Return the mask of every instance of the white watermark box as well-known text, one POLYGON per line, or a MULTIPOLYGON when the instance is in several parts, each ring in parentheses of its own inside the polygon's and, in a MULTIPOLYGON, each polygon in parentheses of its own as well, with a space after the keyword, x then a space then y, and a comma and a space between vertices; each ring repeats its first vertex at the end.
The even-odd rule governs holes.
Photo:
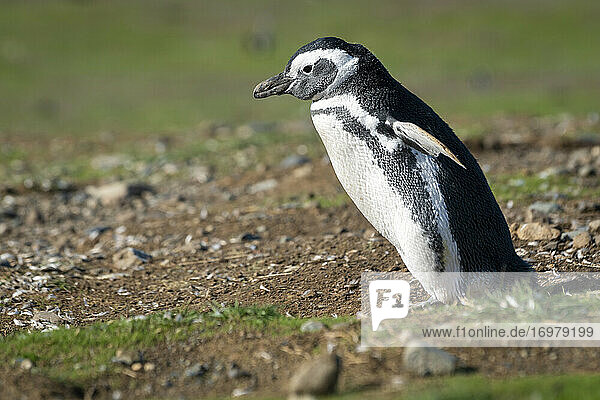
POLYGON ((361 344, 366 347, 430 346, 441 347, 600 347, 600 273, 559 273, 551 271, 539 273, 492 272, 488 273, 442 272, 420 273, 418 281, 411 273, 363 273, 361 281, 362 309, 361 314, 361 344), (419 282, 425 279, 436 291, 436 298, 444 298, 444 303, 428 301, 430 297, 419 282))

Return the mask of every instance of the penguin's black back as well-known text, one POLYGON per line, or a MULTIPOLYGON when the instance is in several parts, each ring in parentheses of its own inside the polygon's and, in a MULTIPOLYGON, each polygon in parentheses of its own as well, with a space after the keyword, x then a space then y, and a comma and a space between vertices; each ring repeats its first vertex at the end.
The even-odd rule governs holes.
MULTIPOLYGON (((459 158, 466 168, 461 167, 447 157, 437 157, 435 161, 439 164, 438 181, 446 205, 451 233, 458 247, 463 271, 530 271, 531 267, 515 253, 509 229, 499 206, 479 165, 473 156, 448 125, 430 106, 394 79, 376 57, 362 46, 354 52, 367 51, 366 56, 362 53, 357 73, 337 89, 332 95, 349 92, 356 96, 361 106, 371 114, 384 121, 389 114, 398 121, 413 123, 439 139, 459 158)), ((398 173, 392 168, 383 168, 391 185, 398 186, 398 173)), ((412 206, 419 207, 419 203, 412 206)), ((388 129, 387 134, 392 134, 388 129)))

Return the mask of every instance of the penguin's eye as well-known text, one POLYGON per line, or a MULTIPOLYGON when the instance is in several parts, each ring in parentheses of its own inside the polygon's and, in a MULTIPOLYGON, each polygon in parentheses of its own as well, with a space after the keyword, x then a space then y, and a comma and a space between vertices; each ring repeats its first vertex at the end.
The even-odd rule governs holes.
POLYGON ((303 72, 304 72, 308 74, 311 73, 312 69, 312 65, 306 65, 305 67, 304 65, 303 72))

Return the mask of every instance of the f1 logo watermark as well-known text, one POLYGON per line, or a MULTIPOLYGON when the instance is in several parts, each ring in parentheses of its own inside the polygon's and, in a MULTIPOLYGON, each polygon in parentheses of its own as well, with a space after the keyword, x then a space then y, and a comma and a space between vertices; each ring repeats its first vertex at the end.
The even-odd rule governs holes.
POLYGON ((404 280, 374 280, 369 283, 369 295, 372 326, 372 330, 376 331, 383 320, 388 319, 400 319, 406 317, 409 309, 410 287, 409 283, 404 280))

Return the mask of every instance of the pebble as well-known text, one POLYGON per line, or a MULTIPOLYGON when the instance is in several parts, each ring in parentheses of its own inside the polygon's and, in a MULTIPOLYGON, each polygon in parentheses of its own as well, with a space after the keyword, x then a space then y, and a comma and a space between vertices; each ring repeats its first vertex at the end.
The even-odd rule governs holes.
POLYGON ((104 205, 113 205, 129 197, 139 197, 146 193, 155 193, 153 187, 144 183, 134 183, 116 182, 99 186, 90 186, 86 188, 86 192, 93 197, 97 199, 104 205))
POLYGON ((573 248, 579 249, 587 247, 591 244, 592 239, 590 234, 587 232, 581 232, 574 237, 573 242, 573 248))
POLYGON ((209 369, 208 365, 204 364, 196 363, 195 364, 188 368, 184 371, 184 375, 191 378, 194 377, 200 377, 204 375, 209 369))
POLYGON ((131 365, 131 369, 134 371, 140 371, 143 367, 142 363, 138 362, 136 362, 131 365))
POLYGON ((32 320, 36 322, 45 321, 46 321, 53 324, 58 324, 62 322, 62 318, 55 313, 50 311, 38 311, 33 314, 33 316, 32 320))
POLYGON ((324 324, 318 321, 307 321, 301 325, 300 331, 303 332, 316 332, 320 331, 324 329, 324 324))
POLYGON ((522 240, 532 241, 535 240, 549 240, 556 239, 560 236, 560 232, 558 229, 554 228, 549 225, 537 222, 522 224, 517 231, 517 236, 522 240))
POLYGON ((581 233, 587 232, 587 228, 586 227, 582 227, 571 231, 566 232, 561 235, 561 239, 566 240, 572 240, 578 235, 581 233))
POLYGON ((109 226, 97 226, 99 227, 94 227, 90 229, 86 232, 88 236, 88 238, 92 241, 96 239, 104 233, 110 230, 112 228, 109 226))
POLYGON ((559 204, 554 202, 542 202, 538 201, 531 204, 528 208, 529 210, 545 214, 555 213, 561 211, 561 208, 559 204))
POLYGON ((268 180, 261 181, 257 183, 250 186, 247 193, 254 194, 261 192, 270 190, 274 188, 278 185, 278 182, 274 179, 266 179, 268 180))
POLYGON ((123 270, 128 269, 134 266, 146 263, 152 260, 152 256, 140 250, 128 247, 119 251, 114 254, 112 259, 115 266, 116 267, 123 270))
POLYGON ((589 226, 589 233, 592 234, 600 233, 600 219, 598 219, 590 222, 588 226, 589 226))
POLYGON ((236 363, 231 363, 228 368, 227 371, 227 377, 230 379, 235 379, 252 376, 251 375, 250 373, 246 371, 241 369, 236 363))
POLYGON ((303 165, 309 162, 311 160, 310 159, 304 156, 299 155, 295 154, 291 154, 285 158, 280 162, 280 167, 286 169, 303 165))
POLYGON ((36 208, 34 208, 29 211, 25 217, 25 224, 30 225, 40 224, 44 223, 44 218, 40 211, 36 208))
POLYGON ((454 373, 456 369, 457 359, 454 355, 448 353, 440 349, 432 347, 419 347, 415 342, 411 347, 411 342, 404 350, 403 361, 403 365, 406 370, 419 376, 431 376, 446 375, 454 373))
POLYGON ((582 200, 577 203, 577 210, 580 212, 591 212, 600 211, 600 202, 588 201, 582 200))
POLYGON ((30 359, 24 358, 20 359, 17 359, 16 361, 16 365, 20 368, 24 370, 29 370, 33 367, 33 363, 30 359))
POLYGON ((0 266, 5 267, 11 267, 13 262, 15 262, 16 258, 15 256, 9 253, 4 253, 0 255, 0 266))
POLYGON ((260 240, 261 238, 260 236, 250 233, 244 233, 240 238, 241 241, 245 242, 249 241, 260 240))
POLYGON ((232 392, 232 397, 237 397, 244 396, 248 394, 252 393, 253 389, 250 387, 246 387, 248 388, 235 388, 232 392))
POLYGON ((556 241, 550 241, 542 247, 543 252, 544 251, 548 251, 557 250, 558 248, 558 242, 556 241))
POLYGON ((591 176, 596 175, 596 170, 593 166, 589 165, 583 165, 583 166, 579 168, 577 174, 581 177, 587 177, 591 176))
POLYGON ((307 395, 311 396, 318 395, 327 395, 333 393, 336 387, 341 367, 341 359, 334 353, 330 354, 326 354, 304 362, 293 375, 290 380, 289 391, 291 395, 307 395))
POLYGON ((122 350, 120 349, 116 351, 115 356, 110 360, 114 363, 122 364, 127 366, 131 366, 133 364, 141 361, 140 358, 139 352, 137 352, 126 350, 122 350))
POLYGON ((568 173, 568 169, 564 167, 549 167, 539 173, 538 176, 542 179, 546 179, 552 176, 569 174, 568 173))

